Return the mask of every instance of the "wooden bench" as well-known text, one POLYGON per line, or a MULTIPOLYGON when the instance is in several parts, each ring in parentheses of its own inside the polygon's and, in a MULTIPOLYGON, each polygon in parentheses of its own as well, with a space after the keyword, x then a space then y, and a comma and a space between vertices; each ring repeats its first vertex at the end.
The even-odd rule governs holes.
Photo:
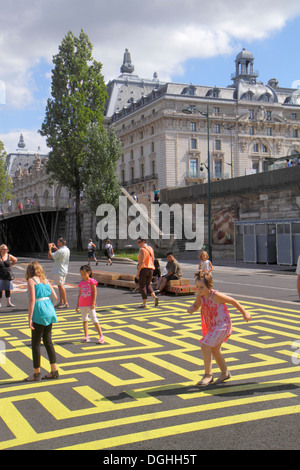
POLYGON ((93 271, 93 278, 97 280, 99 284, 103 284, 104 286, 111 285, 115 287, 123 287, 131 289, 134 289, 136 286, 134 279, 135 279, 135 275, 131 274, 121 273, 109 272, 97 271, 93 271))
POLYGON ((168 292, 173 293, 176 295, 178 295, 191 294, 196 292, 196 286, 190 284, 190 280, 181 278, 182 279, 176 280, 172 280, 167 282, 165 289, 168 292))
MULTIPOLYGON (((115 287, 121 287, 128 288, 132 290, 136 288, 136 285, 134 280, 136 276, 132 274, 120 273, 113 272, 93 271, 93 278, 97 280, 99 284, 103 284, 105 286, 111 285, 115 287)), ((176 280, 168 281, 165 288, 165 291, 178 295, 191 294, 196 292, 196 286, 190 284, 190 280, 186 279, 180 279, 176 280)))

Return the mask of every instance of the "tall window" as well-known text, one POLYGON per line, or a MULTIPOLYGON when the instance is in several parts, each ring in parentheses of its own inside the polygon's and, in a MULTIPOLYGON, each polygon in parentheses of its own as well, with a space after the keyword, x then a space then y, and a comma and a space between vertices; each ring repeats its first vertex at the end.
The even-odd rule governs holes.
POLYGON ((223 169, 223 164, 222 160, 218 159, 216 159, 214 164, 215 174, 216 177, 222 177, 223 169))
POLYGON ((221 149, 221 141, 219 140, 215 140, 214 144, 215 142, 215 150, 216 150, 220 151, 221 149))
POLYGON ((190 176, 195 177, 197 177, 198 173, 198 160, 196 159, 191 159, 190 162, 190 176))
POLYGON ((193 138, 191 140, 191 149, 196 149, 197 147, 197 140, 193 138))

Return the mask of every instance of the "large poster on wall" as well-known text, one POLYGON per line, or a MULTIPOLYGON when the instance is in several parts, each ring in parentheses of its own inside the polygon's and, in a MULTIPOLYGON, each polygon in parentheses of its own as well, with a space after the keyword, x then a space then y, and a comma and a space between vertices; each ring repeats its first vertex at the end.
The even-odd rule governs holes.
POLYGON ((238 219, 238 209, 235 207, 225 208, 216 210, 212 210, 212 240, 213 244, 234 244, 234 224, 238 219))

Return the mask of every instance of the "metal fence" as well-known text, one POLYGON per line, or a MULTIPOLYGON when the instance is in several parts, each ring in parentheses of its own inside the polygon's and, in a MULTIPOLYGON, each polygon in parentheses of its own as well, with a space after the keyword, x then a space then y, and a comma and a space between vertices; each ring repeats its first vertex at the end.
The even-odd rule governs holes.
POLYGON ((10 201, 1 204, 0 210, 0 214, 2 217, 12 216, 29 213, 48 210, 54 210, 66 209, 75 206, 75 198, 67 198, 39 197, 33 199, 27 198, 10 201))
POLYGON ((270 264, 274 263, 280 265, 287 265, 291 266, 297 264, 298 257, 300 256, 300 219, 281 219, 279 220, 247 221, 235 223, 235 259, 250 263, 265 263, 270 264))

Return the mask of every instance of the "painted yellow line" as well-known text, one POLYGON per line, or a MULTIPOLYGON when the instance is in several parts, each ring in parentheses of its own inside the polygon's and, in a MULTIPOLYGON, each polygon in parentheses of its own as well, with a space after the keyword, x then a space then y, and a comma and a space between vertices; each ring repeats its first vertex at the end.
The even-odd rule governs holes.
POLYGON ((300 413, 300 405, 292 406, 241 414, 203 421, 199 421, 149 430, 125 435, 120 435, 112 438, 108 438, 94 441, 57 449, 58 450, 99 450, 119 447, 123 445, 152 440, 182 434, 199 431, 242 423, 248 423, 250 422, 264 419, 290 415, 300 413))

